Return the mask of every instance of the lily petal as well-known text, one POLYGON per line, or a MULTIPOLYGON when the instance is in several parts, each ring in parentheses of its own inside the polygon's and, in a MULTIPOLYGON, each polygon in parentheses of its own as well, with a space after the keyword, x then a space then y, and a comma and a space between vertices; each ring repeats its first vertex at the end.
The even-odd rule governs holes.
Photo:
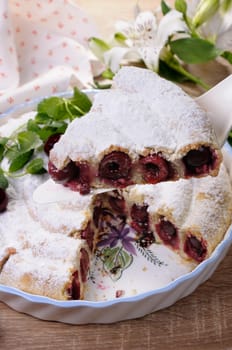
POLYGON ((161 46, 149 46, 147 47, 141 47, 137 49, 147 68, 156 71, 158 70, 159 62, 159 58, 161 51, 163 47, 161 46))
POLYGON ((149 35, 153 35, 157 30, 157 20, 155 15, 150 11, 142 11, 144 12, 140 12, 135 21, 135 30, 140 36, 143 35, 147 37, 149 37, 149 35))
POLYGON ((134 34, 135 28, 134 30, 134 25, 128 22, 124 21, 117 21, 115 25, 115 27, 117 31, 117 32, 121 32, 122 33, 127 37, 132 37, 134 34))
POLYGON ((116 73, 119 69, 123 58, 131 58, 138 59, 139 57, 139 55, 134 49, 130 48, 119 47, 115 47, 110 50, 104 53, 104 61, 107 66, 109 66, 113 73, 116 73))
POLYGON ((232 27, 232 9, 230 9, 230 10, 226 12, 226 13, 222 15, 222 20, 221 29, 220 27, 221 32, 224 32, 230 30, 232 27))
POLYGON ((221 49, 226 50, 232 50, 232 27, 230 30, 223 33, 219 35, 217 40, 216 42, 216 46, 221 49))
POLYGON ((195 16, 196 10, 196 9, 200 1, 201 0, 188 0, 187 5, 187 15, 188 17, 193 18, 194 14, 195 16))
POLYGON ((172 10, 166 14, 161 20, 158 28, 156 42, 158 47, 163 47, 166 43, 170 35, 172 35, 178 32, 188 32, 188 29, 183 19, 182 13, 179 12, 175 10, 172 10))

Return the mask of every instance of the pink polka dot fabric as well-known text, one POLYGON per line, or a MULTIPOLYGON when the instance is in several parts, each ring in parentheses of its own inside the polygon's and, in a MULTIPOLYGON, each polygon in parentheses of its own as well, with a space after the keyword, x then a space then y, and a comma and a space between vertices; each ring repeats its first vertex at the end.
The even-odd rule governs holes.
POLYGON ((0 37, 1 41, 0 50, 0 113, 4 112, 15 104, 24 102, 39 96, 53 94, 60 91, 64 91, 75 85, 81 87, 88 87, 92 85, 93 81, 93 75, 99 73, 102 68, 88 49, 88 39, 93 36, 99 36, 94 24, 81 8, 76 5, 72 0, 45 0, 41 1, 31 0, 0 0, 0 37))

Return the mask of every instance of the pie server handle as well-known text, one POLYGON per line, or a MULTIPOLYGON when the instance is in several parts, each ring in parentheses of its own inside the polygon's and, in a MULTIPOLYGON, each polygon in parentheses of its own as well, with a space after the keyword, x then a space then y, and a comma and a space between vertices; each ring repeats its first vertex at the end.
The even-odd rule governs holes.
POLYGON ((196 98, 197 103, 208 112, 209 116, 210 117, 220 146, 224 146, 223 145, 227 139, 229 133, 232 128, 232 74, 231 74, 211 89, 199 97, 196 98))

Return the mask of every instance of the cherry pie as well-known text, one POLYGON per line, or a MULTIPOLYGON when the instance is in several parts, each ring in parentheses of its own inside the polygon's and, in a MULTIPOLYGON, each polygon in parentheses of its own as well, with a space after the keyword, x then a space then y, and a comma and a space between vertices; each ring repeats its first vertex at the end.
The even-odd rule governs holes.
POLYGON ((27 292, 62 300, 85 299, 86 287, 90 269, 97 249, 113 232, 126 232, 129 228, 133 234, 133 243, 130 236, 130 243, 145 249, 155 244, 161 244, 167 247, 177 256, 181 257, 183 264, 191 263, 195 266, 209 257, 217 245, 222 239, 231 222, 232 212, 232 190, 229 177, 221 160, 221 153, 218 147, 206 113, 199 108, 193 100, 172 84, 161 79, 153 73, 146 70, 131 68, 125 68, 115 77, 113 90, 97 94, 92 110, 88 115, 71 123, 66 132, 50 152, 49 171, 54 181, 50 178, 47 183, 47 175, 36 176, 28 175, 23 181, 17 180, 9 186, 9 209, 1 214, 0 229, 0 283, 17 288, 27 292), (40 184, 46 185, 45 196, 53 191, 57 194, 61 193, 62 200, 35 202, 32 195, 40 184), (69 194, 68 200, 62 197, 64 192, 69 194), (91 193, 90 188, 100 187, 91 193), (13 199, 17 192, 17 202, 13 199))
POLYGON ((208 175, 216 176, 222 159, 207 113, 200 108, 195 101, 174 84, 163 79, 149 70, 132 67, 124 67, 115 77, 112 89, 97 93, 91 111, 83 118, 74 120, 69 126, 66 132, 54 146, 50 153, 49 172, 54 180, 82 194, 90 193, 91 188, 106 187, 124 188, 133 184, 155 184, 162 181, 175 180, 181 178, 200 177, 208 175))

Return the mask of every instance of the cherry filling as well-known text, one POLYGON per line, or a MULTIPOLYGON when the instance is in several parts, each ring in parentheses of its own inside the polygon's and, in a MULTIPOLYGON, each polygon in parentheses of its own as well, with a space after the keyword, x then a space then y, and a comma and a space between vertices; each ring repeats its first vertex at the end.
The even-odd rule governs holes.
POLYGON ((51 135, 46 141, 44 145, 44 151, 48 156, 50 152, 56 142, 58 142, 62 134, 53 134, 55 135, 51 135))
POLYGON ((6 210, 8 202, 8 197, 5 190, 1 188, 0 189, 0 212, 4 212, 6 210))
POLYGON ((97 206, 94 208, 93 215, 93 221, 95 226, 99 231, 99 232, 104 234, 105 233, 111 230, 112 227, 119 229, 123 226, 125 225, 126 220, 126 216, 122 214, 113 213, 110 208, 97 206))
POLYGON ((90 251, 93 251, 93 244, 94 232, 91 228, 90 222, 85 229, 81 233, 81 238, 85 240, 86 240, 87 243, 89 247, 90 251))
POLYGON ((72 275, 72 281, 71 285, 67 290, 68 293, 71 299, 75 300, 79 300, 80 298, 80 284, 78 271, 75 271, 72 275))
POLYGON ((100 219, 102 208, 101 204, 100 204, 96 206, 95 206, 93 210, 93 222, 96 228, 98 228, 99 227, 100 219))
POLYGON ((147 231, 143 233, 139 238, 137 242, 138 242, 140 246, 144 248, 148 248, 151 244, 155 242, 155 240, 154 233, 151 231, 147 231))
POLYGON ((89 164, 86 162, 77 162, 75 163, 71 161, 67 164, 67 166, 60 170, 56 168, 54 164, 49 160, 48 167, 48 171, 52 179, 57 182, 61 183, 65 186, 70 188, 73 191, 77 191, 84 195, 90 193, 90 183, 92 179, 92 175, 89 164))
POLYGON ((193 235, 191 234, 189 234, 185 242, 184 246, 184 250, 186 254, 198 262, 199 262, 203 261, 207 253, 207 249, 206 244, 202 239, 200 240, 193 235))
POLYGON ((87 252, 84 248, 81 248, 80 252, 81 252, 80 262, 80 266, 81 278, 83 283, 87 281, 87 279, 89 268, 90 263, 89 258, 89 256, 87 252))
POLYGON ((131 209, 131 218, 132 220, 131 225, 138 233, 142 233, 148 231, 149 229, 149 215, 147 209, 148 209, 148 205, 141 205, 133 204, 132 208, 131 209))
POLYGON ((92 175, 90 167, 88 163, 86 162, 76 162, 75 165, 76 169, 78 169, 77 173, 75 177, 66 182, 65 186, 69 187, 72 191, 76 191, 80 192, 81 195, 88 194, 90 191, 90 184, 92 180, 92 175))
POLYGON ((125 201, 123 197, 119 195, 114 195, 116 196, 109 195, 108 197, 108 201, 110 206, 113 210, 114 211, 121 214, 125 213, 125 207, 126 209, 125 202, 125 201))
POLYGON ((63 183, 63 184, 69 181, 75 177, 78 176, 79 172, 79 169, 74 165, 76 164, 72 162, 68 163, 68 165, 62 169, 60 170, 56 168, 54 164, 50 161, 48 163, 48 171, 50 175, 53 180, 59 183, 63 183))
POLYGON ((185 165, 185 174, 186 176, 199 175, 208 173, 211 168, 212 170, 215 164, 216 158, 216 157, 215 153, 208 147, 203 146, 198 149, 194 150, 190 150, 183 158, 183 161, 185 165))
POLYGON ((114 217, 112 213, 108 208, 102 207, 95 207, 93 215, 95 224, 95 226, 101 230, 105 230, 104 229, 107 225, 108 227, 111 225, 111 221, 112 223, 114 217))
POLYGON ((119 151, 114 151, 110 153, 104 156, 104 157, 101 161, 99 167, 99 177, 106 181, 119 186, 124 187, 128 185, 131 177, 131 173, 130 175, 132 163, 130 158, 126 153, 119 151))
POLYGON ((176 249, 177 247, 178 249, 179 242, 177 230, 173 224, 169 221, 167 220, 161 219, 158 224, 155 225, 157 233, 164 243, 164 244, 169 245, 176 249))
POLYGON ((141 165, 142 176, 144 180, 148 183, 153 184, 155 184, 159 182, 167 180, 170 176, 170 166, 169 162, 164 159, 164 158, 157 154, 153 154, 145 157, 141 157, 139 161, 140 167, 141 165))

